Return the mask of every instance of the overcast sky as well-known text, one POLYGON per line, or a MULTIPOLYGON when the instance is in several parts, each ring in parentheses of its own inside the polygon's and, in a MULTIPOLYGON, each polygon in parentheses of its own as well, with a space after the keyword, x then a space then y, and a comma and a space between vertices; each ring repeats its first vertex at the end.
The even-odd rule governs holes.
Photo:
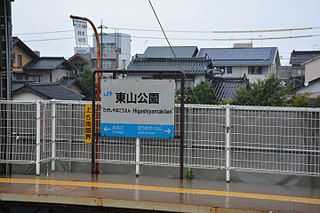
MULTIPOLYGON (((21 38, 34 50, 39 50, 42 56, 64 56, 68 58, 73 55, 74 39, 70 38, 74 35, 72 31, 46 34, 21 35, 25 33, 30 33, 73 30, 72 22, 70 18, 70 14, 89 17, 98 26, 103 19, 103 25, 121 28, 129 28, 160 29, 147 0, 24 0, 14 0, 13 5, 13 33, 21 38), (65 38, 60 40, 42 41, 33 41, 54 38, 65 38)), ((165 30, 194 30, 198 31, 231 30, 276 29, 283 28, 310 27, 320 27, 320 0, 197 0, 151 0, 154 6, 165 30)), ((284 40, 253 41, 254 46, 274 46, 279 47, 280 53, 284 59, 282 63, 286 63, 290 53, 293 49, 298 50, 307 50, 320 49, 320 37, 284 40)), ((168 33, 168 38, 192 38, 211 39, 215 38, 268 37, 320 34, 320 29, 302 31, 270 33, 226 34, 216 34, 168 33)), ((200 47, 231 47, 234 41, 217 41, 175 40, 171 39, 171 45, 194 45, 200 47)), ((145 38, 132 38, 132 54, 143 53, 147 46, 166 45, 165 40, 145 38)), ((131 36, 164 37, 160 32, 148 32, 120 30, 120 32, 132 34, 131 36)), ((112 28, 104 32, 115 32, 112 28)), ((88 40, 92 45, 92 39, 88 40)))

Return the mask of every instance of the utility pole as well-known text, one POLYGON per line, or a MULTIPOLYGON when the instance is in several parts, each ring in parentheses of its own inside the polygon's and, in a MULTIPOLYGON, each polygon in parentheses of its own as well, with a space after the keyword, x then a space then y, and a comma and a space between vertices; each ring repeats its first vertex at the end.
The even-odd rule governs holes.
POLYGON ((101 65, 100 63, 101 69, 103 69, 103 26, 104 28, 103 24, 103 20, 101 20, 101 24, 100 27, 97 28, 100 28, 101 32, 100 30, 100 37, 101 51, 101 56, 100 61, 101 65))
MULTIPOLYGON (((11 3, 14 0, 0 0, 0 100, 10 100, 12 95, 12 56, 11 58, 12 50, 12 22, 11 3)), ((0 134, 2 135, 0 138, 0 159, 6 160, 10 160, 11 140, 11 123, 10 119, 11 115, 11 111, 9 105, 6 106, 4 105, 1 111, 0 116, 0 124, 1 130, 0 134)), ((9 175, 11 172, 10 164, 0 164, 0 173, 3 174, 9 175)))

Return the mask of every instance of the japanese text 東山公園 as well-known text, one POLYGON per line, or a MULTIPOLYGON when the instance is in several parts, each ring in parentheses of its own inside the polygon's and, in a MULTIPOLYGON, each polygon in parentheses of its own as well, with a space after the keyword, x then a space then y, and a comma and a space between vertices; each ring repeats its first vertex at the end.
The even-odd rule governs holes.
POLYGON ((147 93, 143 92, 141 93, 137 93, 129 92, 131 93, 121 92, 117 92, 119 93, 115 93, 116 103, 132 103, 137 104, 141 103, 150 104, 159 104, 159 93, 147 93))

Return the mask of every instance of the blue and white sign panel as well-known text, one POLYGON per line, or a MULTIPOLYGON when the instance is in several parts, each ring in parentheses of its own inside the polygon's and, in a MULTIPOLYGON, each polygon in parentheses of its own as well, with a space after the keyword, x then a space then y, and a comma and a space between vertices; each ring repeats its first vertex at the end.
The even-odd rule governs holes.
POLYGON ((100 128, 101 136, 139 138, 174 138, 174 102, 175 84, 174 80, 133 80, 111 79, 101 80, 101 123, 100 128))

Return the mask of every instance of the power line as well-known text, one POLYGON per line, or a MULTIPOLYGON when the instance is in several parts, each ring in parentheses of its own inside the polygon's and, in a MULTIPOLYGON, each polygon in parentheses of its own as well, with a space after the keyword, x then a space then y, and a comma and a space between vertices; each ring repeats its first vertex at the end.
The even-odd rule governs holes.
MULTIPOLYGON (((320 29, 320 25, 315 27, 308 27, 292 28, 272 29, 268 29, 248 30, 214 30, 210 31, 202 30, 166 30, 167 32, 176 33, 196 33, 201 34, 199 33, 212 34, 220 34, 249 33, 262 33, 283 32, 287 32, 298 31, 311 30, 320 29)), ((66 30, 47 31, 39 32, 33 32, 15 33, 15 35, 35 35, 48 34, 52 34, 68 32, 72 32, 75 30, 70 29, 66 30)), ((161 30, 152 29, 140 28, 134 28, 118 27, 106 26, 106 28, 110 29, 114 29, 132 31, 153 32, 161 32, 161 30)), ((93 28, 89 28, 87 29, 91 29, 93 28)))
MULTIPOLYGON (((320 27, 303 27, 299 28, 291 28, 273 29, 269 29, 249 30, 214 30, 210 31, 196 30, 166 30, 166 32, 179 33, 209 33, 224 34, 243 33, 262 33, 281 32, 298 31, 309 30, 320 29, 320 27)), ((162 32, 159 30, 150 29, 140 28, 122 28, 108 27, 107 25, 107 28, 112 29, 116 29, 132 31, 136 31, 155 32, 162 32)))
MULTIPOLYGON (((183 70, 181 65, 177 59, 177 57, 168 38, 161 23, 155 10, 151 2, 151 0, 148 0, 151 7, 158 23, 165 38, 175 59, 178 63, 178 65, 183 74, 186 80, 187 78, 187 76, 185 74, 184 70, 183 70)), ((197 96, 194 91, 192 87, 191 90, 198 104, 200 104, 199 100, 198 100, 197 96)))
MULTIPOLYGON (((295 39, 306 38, 319 37, 320 35, 320 34, 312 34, 308 35, 302 35, 292 36, 272 37, 257 37, 229 38, 187 38, 171 37, 167 39, 173 40, 188 41, 251 41, 270 40, 278 40, 295 39)), ((35 42, 50 41, 63 40, 74 39, 74 37, 59 37, 61 38, 56 38, 38 39, 24 40, 24 42, 35 42)), ((131 36, 131 38, 144 39, 164 40, 167 38, 153 36, 131 36)), ((88 36, 91 37, 93 36, 88 36)))

